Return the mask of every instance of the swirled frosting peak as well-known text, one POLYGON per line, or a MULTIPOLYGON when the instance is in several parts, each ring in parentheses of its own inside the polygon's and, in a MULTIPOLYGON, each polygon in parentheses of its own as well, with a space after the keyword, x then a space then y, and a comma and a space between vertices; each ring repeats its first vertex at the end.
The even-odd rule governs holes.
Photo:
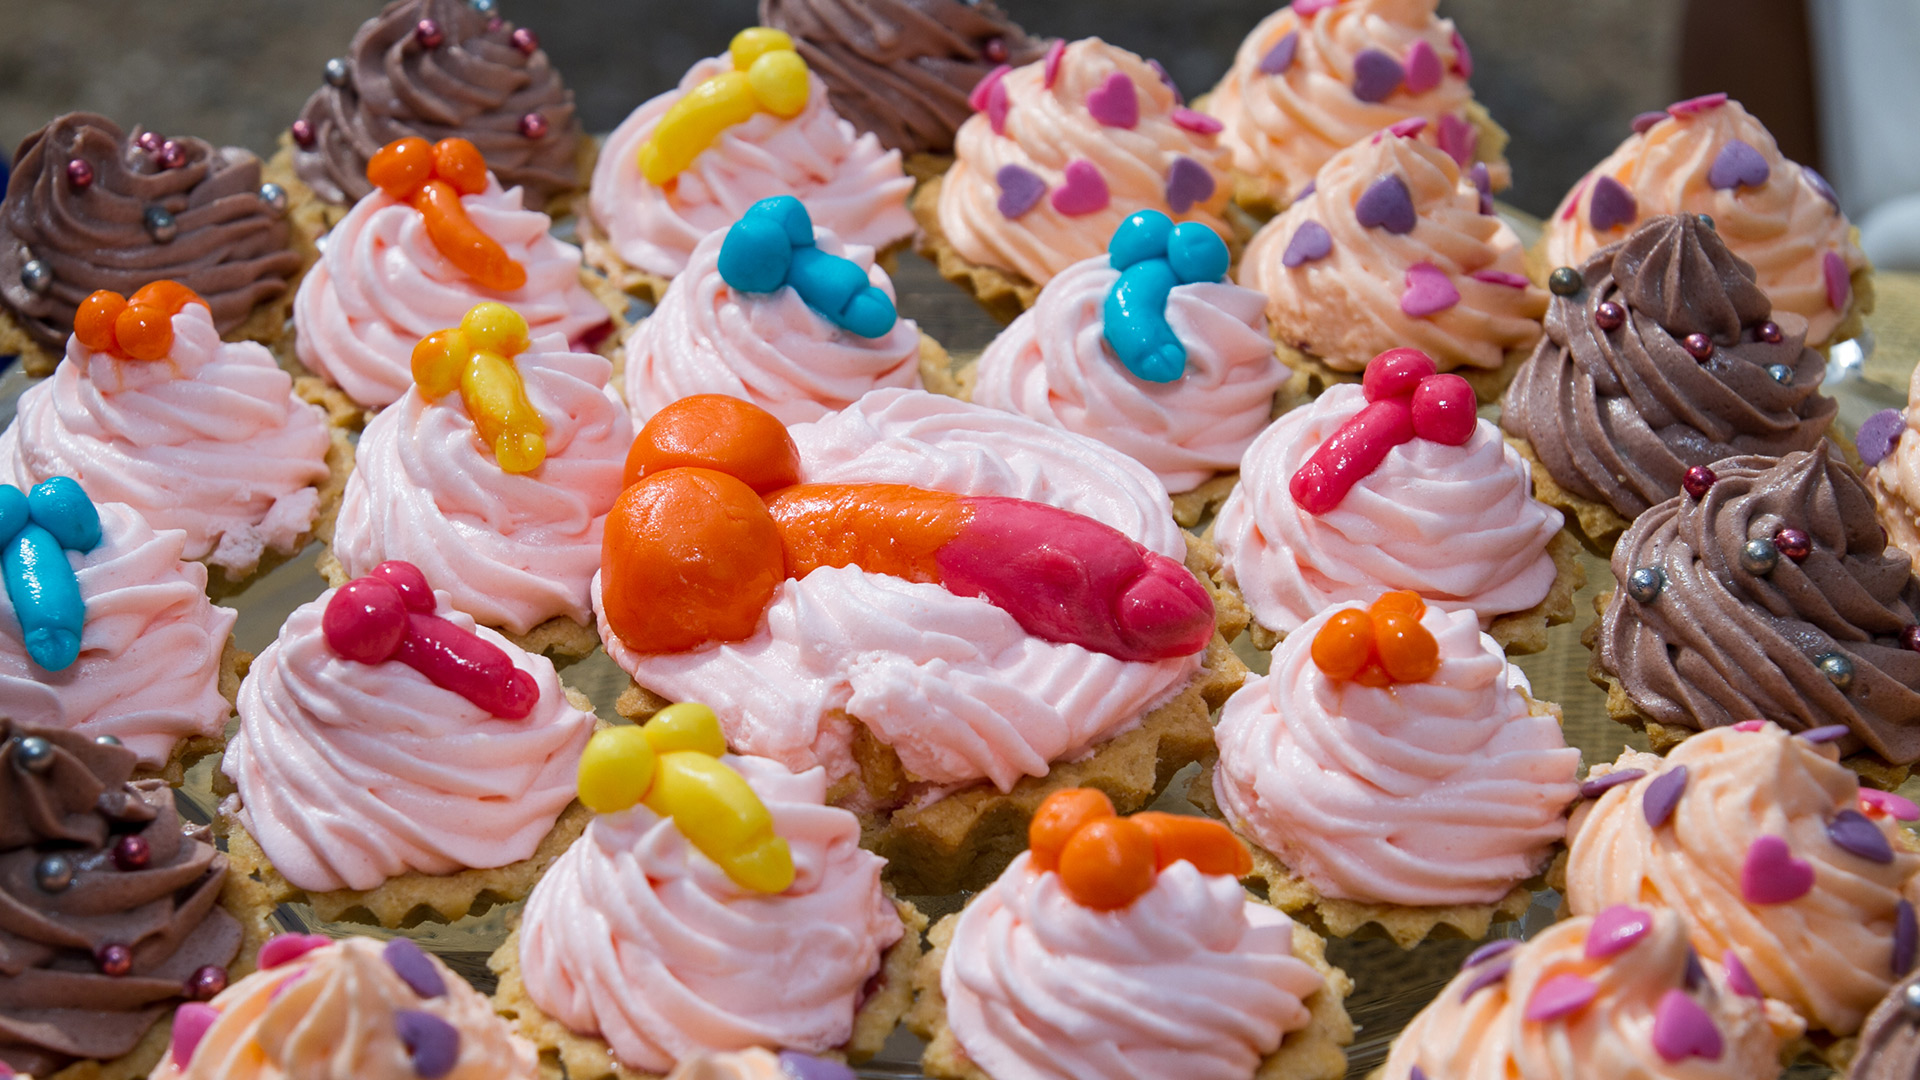
POLYGON ((241 926, 218 905, 228 866, 203 828, 182 825, 171 790, 161 781, 130 782, 138 758, 133 751, 72 731, 0 719, 0 911, 4 911, 4 953, 0 955, 0 1063, 10 1070, 51 1076, 79 1059, 110 1060, 128 1054, 194 982, 222 983, 241 942, 241 926))
POLYGON ((232 332, 257 306, 282 294, 301 267, 301 257, 289 247, 289 226, 261 194, 261 162, 252 153, 236 148, 218 148, 196 138, 166 138, 137 128, 129 134, 102 116, 77 112, 56 119, 21 143, 0 210, 0 301, 35 340, 54 351, 64 347, 80 303, 98 289, 130 294, 159 279, 176 280, 203 296, 220 333, 232 332), (29 287, 28 263, 39 263, 48 274, 44 289, 29 287))
POLYGON ((1781 455, 1819 445, 1838 407, 1820 392, 1826 361, 1806 345, 1806 322, 1790 312, 1770 312, 1750 267, 1729 250, 1718 231, 1688 214, 1652 217, 1622 242, 1594 254, 1579 271, 1583 287, 1571 295, 1554 297, 1547 311, 1546 335, 1503 396, 1502 427, 1523 440, 1558 485, 1578 497, 1607 505, 1629 520, 1679 491, 1688 469, 1742 454, 1781 455))
POLYGON ((1809 741, 1769 722, 1709 730, 1683 742, 1665 758, 1629 751, 1611 766, 1595 765, 1589 781, 1617 772, 1626 778, 1576 810, 1571 823, 1566 895, 1575 915, 1596 915, 1619 903, 1669 908, 1685 919, 1694 947, 1707 960, 1735 957, 1757 991, 1791 1006, 1814 1027, 1842 1036, 1855 1032, 1870 1009, 1914 967, 1915 901, 1920 899, 1920 860, 1905 832, 1878 803, 1863 799, 1856 774, 1839 763, 1833 743, 1809 741))
POLYGON ((359 28, 343 58, 344 76, 316 89, 293 126, 296 173, 325 201, 340 205, 357 202, 374 190, 366 175, 367 162, 387 143, 415 135, 433 142, 456 136, 474 143, 505 188, 522 188, 526 205, 538 211, 550 198, 577 188, 580 129, 572 97, 532 33, 462 0, 394 0, 359 28))
POLYGON ((1843 744, 1849 751, 1863 746, 1891 763, 1920 761, 1920 655, 1903 644, 1920 615, 1920 582, 1912 579, 1910 556, 1887 544, 1865 487, 1845 463, 1825 447, 1780 458, 1733 458, 1713 464, 1711 485, 1700 498, 1684 493, 1645 512, 1618 542, 1611 562, 1620 585, 1601 620, 1596 659, 1646 716, 1673 728, 1712 729, 1759 717, 1798 732, 1845 724, 1843 744))

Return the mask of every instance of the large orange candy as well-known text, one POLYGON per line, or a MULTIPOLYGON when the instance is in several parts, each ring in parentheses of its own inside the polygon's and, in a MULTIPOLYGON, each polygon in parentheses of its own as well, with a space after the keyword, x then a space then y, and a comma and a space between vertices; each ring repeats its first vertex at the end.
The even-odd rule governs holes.
POLYGON ((624 482, 629 486, 642 477, 662 470, 692 466, 727 473, 762 495, 800 482, 800 455, 784 424, 764 409, 742 399, 718 394, 702 394, 681 399, 660 410, 642 426, 627 457, 624 482))
POLYGON ((114 335, 122 352, 134 360, 153 361, 165 358, 171 350, 173 335, 170 312, 164 307, 143 303, 130 303, 115 316, 114 335))
POLYGON ((448 182, 460 195, 475 195, 483 193, 487 186, 487 168, 483 156, 472 143, 464 139, 451 138, 442 140, 433 146, 433 176, 448 182))
POLYGON ((407 137, 388 144, 375 152, 368 162, 366 176, 370 182, 394 199, 404 200, 419 186, 432 178, 435 164, 434 148, 423 137, 407 137))
POLYGON ((1153 841, 1158 869, 1163 870, 1175 862, 1188 861, 1204 874, 1226 874, 1241 878, 1252 871, 1252 859, 1244 843, 1223 823, 1208 818, 1149 811, 1136 814, 1130 819, 1145 828, 1153 841))
POLYGON ((167 311, 170 316, 177 314, 189 304, 199 304, 204 307, 210 307, 202 297, 190 288, 176 281, 162 279, 152 282, 135 292, 127 301, 133 305, 147 305, 159 307, 167 311))
POLYGON ((1424 616, 1426 608, 1425 602, 1418 593, 1408 590, 1397 590, 1383 594, 1369 608, 1370 613, 1397 612, 1408 615, 1417 620, 1424 616))
POLYGON ((1044 801, 1031 820, 1029 830, 1030 863, 1036 869, 1043 872, 1057 870, 1061 852, 1073 836, 1084 826, 1093 821, 1115 816, 1115 810, 1108 796, 1097 789, 1073 788, 1054 792, 1044 801))
POLYGON ((630 648, 643 653, 683 652, 710 642, 743 640, 753 634, 784 575, 784 556, 779 532, 758 494, 734 477, 707 469, 681 468, 651 474, 621 493, 607 517, 603 545, 603 605, 609 626, 630 648))
POLYGON ((1344 609, 1330 617, 1315 635, 1310 648, 1310 656, 1316 666, 1331 679, 1342 681, 1354 679, 1374 659, 1374 623, 1367 613, 1353 609, 1344 609))
POLYGON ((1398 610, 1373 613, 1375 644, 1381 665, 1393 682, 1422 682, 1436 674, 1439 666, 1438 644, 1432 634, 1414 617, 1398 610))
POLYGON ((1130 818, 1114 817, 1091 821, 1075 832, 1060 852, 1058 870, 1062 885, 1070 897, 1083 906, 1097 910, 1114 910, 1126 907, 1152 887, 1156 872, 1156 857, 1153 839, 1147 828, 1130 818))
POLYGON ((97 352, 119 353, 119 349, 115 333, 115 323, 119 315, 128 306, 125 297, 112 291, 100 290, 89 295, 76 311, 74 334, 82 344, 97 352))

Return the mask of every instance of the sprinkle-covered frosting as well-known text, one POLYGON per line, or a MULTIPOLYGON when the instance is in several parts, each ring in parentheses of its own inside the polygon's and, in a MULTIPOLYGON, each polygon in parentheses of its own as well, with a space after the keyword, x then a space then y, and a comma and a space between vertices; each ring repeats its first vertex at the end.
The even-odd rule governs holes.
POLYGON ((1884 803, 1863 798, 1855 773, 1839 764, 1833 744, 1792 735, 1777 725, 1760 722, 1702 732, 1661 758, 1629 751, 1610 768, 1637 769, 1647 778, 1617 785, 1576 811, 1570 829, 1567 895, 1575 915, 1596 914, 1617 903, 1658 903, 1685 918, 1694 947, 1708 960, 1733 955, 1754 989, 1791 1006, 1814 1026, 1840 1036, 1855 1033, 1868 1011, 1913 968, 1920 864, 1884 803))
POLYGON ((1660 214, 1708 214, 1731 252, 1753 268, 1755 278, 1776 311, 1806 319, 1805 339, 1813 346, 1826 345, 1851 308, 1851 276, 1868 265, 1828 183, 1815 172, 1785 158, 1765 126, 1724 94, 1676 104, 1634 133, 1571 190, 1546 225, 1544 253, 1551 266, 1579 266, 1601 248, 1624 239, 1638 225, 1660 214))
POLYGON ((1475 177, 1442 150, 1418 139, 1420 124, 1414 121, 1342 149, 1322 168, 1312 190, 1262 228, 1250 243, 1238 274, 1241 283, 1266 294, 1274 338, 1317 357, 1337 371, 1358 372, 1373 354, 1402 344, 1421 348, 1444 369, 1498 369, 1511 351, 1528 349, 1539 339, 1549 294, 1526 279, 1524 247, 1510 226, 1493 214, 1475 177))

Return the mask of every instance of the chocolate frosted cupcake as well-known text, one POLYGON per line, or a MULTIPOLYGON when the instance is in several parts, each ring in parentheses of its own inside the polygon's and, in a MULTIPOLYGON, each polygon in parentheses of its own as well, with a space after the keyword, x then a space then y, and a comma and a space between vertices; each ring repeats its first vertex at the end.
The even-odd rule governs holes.
POLYGON ((1623 242, 1598 252, 1580 269, 1555 269, 1544 337, 1503 397, 1502 427, 1533 461, 1537 497, 1570 512, 1589 541, 1603 549, 1642 512, 1679 492, 1691 469, 1742 454, 1782 455, 1819 446, 1835 415, 1836 403, 1818 392, 1827 367, 1821 355, 1806 347, 1806 319, 1787 312, 1775 313, 1747 263, 1732 254, 1706 219, 1688 214, 1651 218, 1623 242))
POLYGON ((1595 630, 1593 678, 1609 690, 1608 712, 1617 720, 1647 729, 1658 750, 1693 732, 1763 718, 1798 733, 1845 725, 1845 734, 1830 730, 1845 754, 1865 750, 1869 779, 1894 779, 1878 762, 1903 768, 1920 757, 1920 655, 1907 644, 1920 638, 1920 582, 1912 578, 1910 557, 1887 543, 1864 485, 1829 448, 1780 458, 1740 457, 1714 463, 1699 494, 1682 494, 1641 514, 1613 551, 1612 570, 1620 583, 1595 630))
POLYGON ((6 912, 0 942, 0 1067, 47 1077, 79 1062, 108 1062, 92 1076, 141 1076, 158 1063, 168 1043, 166 1016, 181 999, 211 997, 226 986, 228 966, 242 948, 242 925, 217 905, 227 876, 227 861, 207 840, 204 829, 181 826, 171 791, 161 781, 130 782, 137 760, 130 750, 55 728, 29 727, 0 719, 0 911, 6 912))
POLYGON ((1858 1049, 1847 1074, 1848 1080, 1909 1080, 1920 1073, 1920 972, 1897 984, 1867 1018, 1858 1036, 1858 1049))
POLYGON ((759 23, 789 33, 809 67, 826 82, 834 110, 858 129, 875 134, 884 146, 901 151, 911 174, 943 173, 952 156, 957 129, 974 111, 967 101, 975 86, 999 65, 1020 66, 1043 58, 1047 41, 1029 36, 990 0, 759 0, 759 23))
POLYGON ((325 83, 310 97, 291 129, 291 175, 297 179, 296 204, 315 196, 325 207, 296 207, 301 226, 318 233, 373 190, 365 175, 368 159, 389 142, 415 135, 434 141, 456 136, 473 142, 504 188, 521 187, 527 208, 553 210, 548 203, 584 185, 583 155, 590 145, 582 139, 573 98, 531 32, 490 13, 493 7, 454 0, 396 0, 358 29, 346 54, 328 62, 325 83))
POLYGON ((98 289, 130 294, 159 279, 175 280, 204 297, 222 337, 274 342, 283 330, 294 283, 311 253, 291 247, 284 191, 262 184, 262 164, 252 153, 191 138, 167 138, 139 128, 127 133, 111 121, 95 114, 75 113, 60 117, 22 141, 0 213, 0 354, 19 353, 30 375, 50 374, 65 349, 79 305, 98 289))

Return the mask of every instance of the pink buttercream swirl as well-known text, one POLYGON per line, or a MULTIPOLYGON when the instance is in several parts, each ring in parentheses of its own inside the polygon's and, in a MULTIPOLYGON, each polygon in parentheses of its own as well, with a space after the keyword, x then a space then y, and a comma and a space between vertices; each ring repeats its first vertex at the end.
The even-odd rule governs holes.
POLYGON ((867 983, 880 969, 883 954, 905 931, 879 883, 884 860, 859 848, 860 822, 851 812, 824 805, 827 779, 817 768, 796 775, 767 759, 728 755, 720 759, 741 774, 770 811, 775 832, 789 844, 795 869, 793 885, 771 896, 739 885, 690 843, 673 823, 641 805, 593 819, 581 840, 560 857, 526 903, 519 953, 527 993, 541 1009, 572 1030, 603 1037, 619 1061, 633 1069, 665 1074, 677 1061, 702 1052, 763 1046, 819 1053, 846 1044, 867 983))
POLYGON ((73 476, 95 501, 129 504, 157 529, 184 529, 187 555, 241 576, 251 572, 268 550, 288 554, 310 531, 319 508, 318 486, 330 475, 326 458, 331 442, 325 414, 293 395, 292 381, 263 346, 251 342, 223 343, 205 306, 189 303, 171 320, 175 339, 168 357, 158 361, 121 360, 70 339, 66 358, 51 378, 24 391, 14 421, 0 438, 0 476, 24 489, 55 475, 73 476))
MULTIPOLYGON (((759 629, 748 639, 679 654, 637 654, 600 622, 610 656, 644 687, 674 700, 698 700, 714 707, 734 749, 776 759, 797 770, 823 764, 834 781, 855 772, 851 725, 831 713, 842 710, 897 752, 907 771, 939 785, 989 779, 1004 790, 1137 724, 1146 712, 1174 694, 1199 670, 1200 655, 1134 662, 1029 635, 1010 614, 981 598, 956 595, 944 587, 846 568, 823 568, 779 586, 759 629)), ((793 427, 807 481, 897 483, 968 495, 998 495, 1045 503, 1091 517, 1172 560, 1184 559, 1185 543, 1161 483, 1142 466, 1093 441, 1017 416, 918 391, 880 390, 822 421, 793 427)))
POLYGON ((1219 473, 1236 469, 1248 445, 1270 419, 1274 395, 1289 375, 1278 360, 1264 328, 1263 296, 1228 283, 1183 284, 1172 289, 1165 311, 1174 333, 1188 351, 1185 373, 1172 383, 1147 383, 1128 372, 1104 339, 1104 300, 1119 277, 1104 254, 1072 265, 1047 284, 1034 304, 990 344, 979 361, 973 399, 976 403, 1021 414, 1109 445, 1152 469, 1170 493, 1188 491, 1219 473))
POLYGON ((1319 173, 1314 191, 1264 226, 1249 244, 1237 275, 1241 283, 1266 294, 1274 337, 1317 357, 1336 370, 1359 372, 1376 353, 1399 346, 1415 346, 1434 358, 1440 370, 1500 368, 1511 351, 1530 349, 1541 335, 1549 294, 1527 280, 1524 248, 1513 228, 1495 214, 1481 213, 1479 192, 1448 154, 1415 139, 1384 132, 1338 152, 1319 173), (1416 218, 1412 230, 1402 233, 1363 225, 1356 206, 1371 186, 1394 176, 1404 183, 1416 218), (1327 254, 1289 267, 1286 259, 1300 230, 1318 227, 1330 239, 1327 254), (1418 283, 1443 294, 1425 304, 1414 291, 1418 283), (1444 302, 1447 285, 1458 298, 1451 304, 1428 310, 1444 302))
POLYGON ((131 507, 98 502, 103 534, 102 542, 86 554, 70 553, 87 615, 77 662, 57 673, 46 672, 27 657, 11 600, 0 590, 0 713, 22 723, 72 729, 90 737, 112 735, 137 754, 143 767, 164 765, 178 739, 219 735, 233 709, 219 690, 222 656, 238 613, 206 600, 206 566, 183 560, 186 535, 178 530, 155 531, 131 507))
MULTIPOLYGON (((902 317, 880 338, 864 338, 840 328, 810 308, 788 285, 771 294, 736 293, 719 274, 718 257, 728 232, 720 229, 703 238, 650 317, 638 326, 625 348, 624 395, 636 421, 642 423, 658 410, 689 395, 716 393, 749 400, 789 424, 813 421, 849 405, 871 390, 884 387, 920 387, 918 363, 920 336, 916 323, 902 317)), ((894 298, 893 282, 875 262, 872 248, 844 244, 827 229, 815 229, 816 244, 823 252, 847 258, 865 270, 872 285, 894 298)))
POLYGON ((1473 609, 1485 627, 1497 616, 1534 607, 1549 593, 1557 572, 1546 546, 1563 526, 1560 513, 1532 498, 1530 470, 1492 424, 1481 419, 1463 447, 1417 438, 1390 449, 1380 467, 1354 485, 1337 507, 1321 515, 1309 514, 1295 503, 1289 487, 1293 476, 1320 445, 1367 405, 1361 385, 1334 385, 1310 405, 1285 414, 1254 441, 1243 460, 1241 480, 1220 511, 1214 528, 1229 580, 1239 588, 1261 625, 1286 633, 1333 603, 1371 600, 1387 590, 1410 589, 1441 609, 1473 609))
POLYGON ((1472 614, 1428 607, 1421 621, 1439 644, 1440 670, 1429 680, 1380 688, 1329 679, 1310 658, 1314 635, 1336 611, 1364 608, 1355 602, 1328 609, 1305 623, 1274 651, 1269 675, 1251 678, 1224 706, 1215 737, 1221 751, 1213 788, 1230 821, 1327 897, 1414 906, 1493 903, 1539 870, 1566 828, 1565 812, 1576 796, 1580 751, 1566 746, 1555 709, 1543 716, 1532 711, 1526 677, 1479 628, 1472 614))
POLYGON ((501 720, 397 660, 366 664, 339 656, 328 645, 320 623, 332 589, 290 615, 277 638, 257 657, 239 693, 240 729, 228 745, 223 770, 239 790, 239 819, 287 882, 307 890, 370 889, 409 871, 434 874, 504 866, 530 857, 573 797, 576 771, 595 720, 569 703, 549 660, 523 651, 450 607, 445 593, 437 593, 438 614, 503 650, 538 685, 538 703, 524 720, 501 720))
POLYGON ((580 282, 581 250, 550 235, 547 214, 522 208, 523 189, 504 190, 490 174, 487 191, 459 199, 471 220, 526 270, 526 285, 507 293, 481 287, 442 254, 429 237, 420 211, 377 190, 360 200, 322 241, 323 255, 301 283, 294 306, 298 359, 365 407, 382 407, 400 399, 412 385, 411 353, 422 337, 458 324, 471 307, 490 300, 505 303, 523 316, 534 336, 557 332, 574 344, 609 321, 609 313, 580 282))
POLYGON ((1770 132, 1736 101, 1706 107, 1682 110, 1631 136, 1574 186, 1545 225, 1544 250, 1549 266, 1580 266, 1598 249, 1625 239, 1635 226, 1653 216, 1672 213, 1708 214, 1730 251, 1752 266, 1775 310, 1794 313, 1808 320, 1807 345, 1826 345, 1850 306, 1847 281, 1829 282, 1827 262, 1836 258, 1844 279, 1867 266, 1867 258, 1853 238, 1850 223, 1831 197, 1831 189, 1812 171, 1784 157, 1770 132), (1745 144, 1766 174, 1759 186, 1715 187, 1710 179, 1717 161, 1735 143, 1745 144), (1595 230, 1591 204, 1600 177, 1614 178, 1633 199, 1633 211, 1608 230, 1595 230), (1836 286, 1841 303, 1833 304, 1829 285, 1836 286))
POLYGON ((587 626, 593 619, 588 585, 600 566, 604 520, 618 494, 635 428, 608 385, 612 365, 598 355, 569 351, 565 339, 550 334, 514 359, 529 399, 545 424, 546 458, 537 470, 519 475, 502 471, 491 448, 482 441, 458 393, 428 403, 415 388, 367 424, 343 501, 332 549, 350 578, 362 576, 384 561, 396 559, 416 564, 435 587, 446 590, 454 607, 484 623, 522 635, 549 618, 566 617, 587 626))
POLYGON ((1041 286, 1072 264, 1104 254, 1110 237, 1127 216, 1141 209, 1157 209, 1180 221, 1200 221, 1231 241, 1233 235, 1221 216, 1229 195, 1224 179, 1226 160, 1215 133, 1193 130, 1176 122, 1177 94, 1143 58, 1093 37, 1067 45, 1051 80, 1044 60, 1010 71, 1000 80, 1008 103, 1001 135, 987 112, 974 115, 962 125, 956 140, 956 163, 943 179, 938 205, 939 224, 957 252, 973 263, 1013 270, 1041 286), (1092 166, 1108 194, 1102 207, 1085 213, 1064 213, 1055 205, 1072 163, 1092 166), (1131 127, 1109 126, 1094 118, 1088 95, 1106 89, 1116 74, 1132 83, 1138 118, 1131 127), (1000 170, 1013 166, 1041 179, 1050 193, 1012 220, 1001 211, 1000 170), (1166 191, 1178 160, 1184 158, 1211 177, 1211 191, 1176 214, 1166 191))
POLYGON ((1592 917, 1566 920, 1501 956, 1468 966, 1410 1022, 1395 1042, 1383 1073, 1394 1080, 1406 1080, 1416 1068, 1433 1080, 1738 1080, 1778 1075, 1782 1045, 1798 1037, 1805 1026, 1786 1005, 1742 994, 1731 986, 1717 955, 1698 958, 1705 983, 1690 986, 1688 936, 1683 921, 1669 912, 1639 908, 1625 920, 1644 919, 1647 928, 1609 955, 1588 956, 1589 941, 1606 939, 1607 926, 1592 917), (1565 993, 1572 979, 1592 988, 1591 998, 1568 1014, 1542 1019, 1528 1019, 1538 991, 1565 993), (1715 1055, 1668 1057, 1685 1045, 1712 1045, 1705 1022, 1721 1049, 1715 1055))
POLYGON ((881 250, 912 235, 916 228, 905 204, 914 182, 903 171, 899 151, 884 149, 874 134, 862 134, 832 110, 826 83, 809 72, 809 97, 803 111, 789 120, 764 111, 723 131, 689 166, 663 188, 652 184, 640 172, 637 156, 668 109, 696 86, 734 68, 730 56, 696 62, 675 89, 642 103, 606 140, 592 176, 589 209, 594 224, 624 263, 649 273, 672 278, 684 270, 696 245, 711 232, 728 228, 759 200, 786 193, 800 198, 814 222, 849 243, 881 250))
POLYGON ((1083 906, 1068 896, 1057 873, 1035 871, 1025 852, 960 914, 940 977, 950 1028, 968 1057, 995 1080, 1121 1080, 1144 1076, 1180 1077, 1184 1080, 1247 1080, 1289 1032, 1305 1027, 1310 1019, 1304 1000, 1323 986, 1322 976, 1293 954, 1293 923, 1283 913, 1251 900, 1231 875, 1206 875, 1184 860, 1162 870, 1151 888, 1126 908, 1103 913, 1083 906))

